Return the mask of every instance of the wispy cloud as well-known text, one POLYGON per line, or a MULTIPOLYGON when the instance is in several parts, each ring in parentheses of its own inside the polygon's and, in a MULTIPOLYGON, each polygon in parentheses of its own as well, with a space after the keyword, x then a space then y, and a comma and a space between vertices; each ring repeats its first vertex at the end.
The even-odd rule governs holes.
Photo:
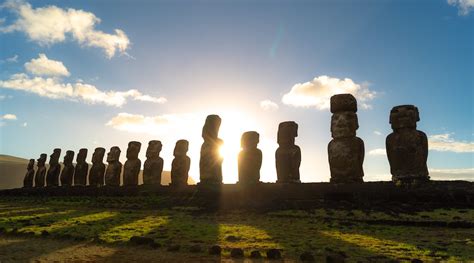
POLYGON ((460 168, 456 169, 429 169, 430 175, 431 178, 437 180, 463 180, 474 181, 474 168, 460 168))
POLYGON ((384 148, 377 148, 375 149, 371 150, 367 153, 370 155, 377 156, 386 156, 386 149, 384 148))
POLYGON ((4 59, 5 60, 0 60, 0 62, 14 63, 18 62, 18 57, 20 57, 16 54, 11 57, 4 59))
POLYGON ((285 94, 282 98, 282 102, 285 104, 297 107, 313 107, 320 110, 329 109, 330 103, 330 97, 336 94, 347 93, 353 94, 357 99, 359 104, 362 108, 367 109, 371 107, 368 102, 376 97, 376 92, 372 91, 368 88, 368 84, 357 84, 351 79, 347 78, 343 79, 335 78, 323 75, 323 76, 316 77, 312 80, 308 82, 295 84, 288 93, 285 94))
POLYGON ((458 14, 464 16, 469 14, 472 9, 474 9, 474 0, 447 0, 447 3, 453 6, 459 7, 458 8, 458 14))
POLYGON ((458 141, 452 138, 450 133, 443 134, 432 135, 428 137, 429 145, 429 149, 431 150, 445 152, 468 153, 474 152, 474 142, 462 141, 458 141))
POLYGON ((264 100, 260 101, 260 106, 263 110, 268 111, 274 111, 278 110, 279 107, 278 104, 270 100, 264 100))
POLYGON ((378 136, 381 136, 383 134, 379 131, 375 130, 373 133, 378 136))
POLYGON ((35 75, 44 76, 69 76, 70 74, 69 72, 62 62, 54 60, 48 58, 45 54, 41 53, 36 59, 32 59, 31 61, 24 64, 26 70, 30 73, 35 75))
POLYGON ((17 116, 14 114, 5 114, 1 116, 0 115, 0 119, 7 120, 17 120, 17 116))

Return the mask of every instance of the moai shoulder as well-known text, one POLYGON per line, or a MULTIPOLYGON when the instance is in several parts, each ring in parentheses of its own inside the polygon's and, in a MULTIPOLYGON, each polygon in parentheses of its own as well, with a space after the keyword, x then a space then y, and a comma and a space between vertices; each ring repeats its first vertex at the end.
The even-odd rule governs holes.
POLYGON ((174 150, 174 158, 172 162, 171 175, 171 186, 183 186, 187 185, 189 169, 190 169, 190 163, 191 161, 187 154, 189 146, 189 142, 186 140, 177 140, 174 150))
POLYGON ((131 141, 128 145, 127 152, 127 156, 126 154, 127 160, 124 166, 123 185, 128 186, 137 186, 138 184, 138 178, 141 167, 141 160, 137 158, 141 148, 141 143, 137 141, 131 141))
POLYGON ((74 157, 74 151, 68 150, 66 153, 64 157, 63 164, 64 166, 61 172, 60 179, 62 187, 63 186, 72 186, 73 181, 74 169, 73 161, 74 157))
POLYGON ((254 184, 260 182, 260 171, 262 163, 262 154, 261 150, 257 148, 259 141, 259 134, 254 131, 250 131, 242 134, 241 141, 241 145, 242 149, 239 154, 238 159, 238 169, 239 183, 248 184, 254 184))
POLYGON ((299 169, 301 162, 301 151, 299 146, 295 145, 295 139, 298 135, 298 123, 291 121, 279 123, 277 139, 279 146, 275 154, 277 174, 277 183, 300 183, 300 176, 299 169))
POLYGON ((35 176, 35 187, 44 187, 45 183, 45 179, 46 171, 45 165, 47 157, 47 154, 43 153, 42 152, 39 159, 37 159, 37 170, 35 176))
POLYGON ((57 148, 55 149, 54 149, 52 154, 50 155, 49 168, 47 172, 46 179, 46 185, 49 186, 58 186, 59 184, 59 178, 61 167, 59 163, 60 153, 61 155, 61 149, 57 148))
POLYGON ((120 186, 120 181, 122 170, 122 164, 119 160, 121 152, 120 148, 116 146, 112 146, 107 156, 107 159, 108 165, 106 169, 105 176, 105 184, 108 186, 120 186))
POLYGON ((27 166, 27 171, 24 178, 23 183, 23 187, 25 188, 29 188, 33 187, 34 173, 35 173, 34 169, 35 159, 30 159, 27 166))
POLYGON ((143 184, 148 185, 161 185, 161 179, 163 168, 164 160, 160 157, 160 153, 162 149, 162 145, 161 141, 157 140, 149 141, 148 146, 146 153, 147 158, 144 163, 143 178, 143 184))
POLYGON ((98 187, 99 186, 103 186, 104 184, 104 176, 106 167, 104 163, 103 164, 103 160, 105 153, 105 148, 99 147, 97 147, 94 151, 93 155, 92 156, 92 166, 89 172, 89 185, 98 187))
POLYGON ((83 186, 87 185, 88 164, 86 161, 88 151, 85 147, 79 150, 79 151, 76 158, 76 164, 74 174, 74 185, 77 186, 83 186))

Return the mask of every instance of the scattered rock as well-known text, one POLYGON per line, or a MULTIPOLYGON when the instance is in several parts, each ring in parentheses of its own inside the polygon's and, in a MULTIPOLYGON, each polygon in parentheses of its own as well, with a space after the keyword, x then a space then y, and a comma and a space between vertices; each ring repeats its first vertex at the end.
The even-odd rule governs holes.
POLYGON ((266 254, 268 259, 281 259, 281 254, 280 250, 276 249, 271 249, 266 252, 266 254))
POLYGON ((190 252, 193 253, 199 253, 203 250, 202 249, 200 245, 192 245, 189 249, 190 252))
POLYGON ((242 249, 240 248, 232 248, 230 254, 231 257, 234 258, 242 258, 244 257, 244 253, 242 249))
POLYGON ((167 251, 176 252, 174 251, 179 251, 180 249, 180 245, 170 245, 169 247, 168 245, 167 251))
POLYGON ((41 236, 49 236, 50 234, 47 230, 43 230, 42 232, 41 230, 41 236))
POLYGON ((228 236, 227 236, 225 240, 231 242, 235 242, 239 240, 239 238, 232 235, 228 236))
POLYGON ((300 256, 300 260, 303 261, 308 261, 306 262, 310 261, 313 262, 311 261, 315 261, 315 259, 313 255, 311 254, 313 253, 307 252, 303 252, 300 256))
POLYGON ((250 258, 256 259, 260 259, 262 256, 260 252, 258 251, 251 251, 250 256, 250 258))
POLYGON ((210 247, 209 250, 209 254, 212 255, 221 255, 222 250, 220 246, 216 245, 214 245, 210 247))
POLYGON ((130 242, 137 245, 153 245, 151 244, 155 243, 153 238, 147 237, 137 236, 133 236, 130 238, 130 242))

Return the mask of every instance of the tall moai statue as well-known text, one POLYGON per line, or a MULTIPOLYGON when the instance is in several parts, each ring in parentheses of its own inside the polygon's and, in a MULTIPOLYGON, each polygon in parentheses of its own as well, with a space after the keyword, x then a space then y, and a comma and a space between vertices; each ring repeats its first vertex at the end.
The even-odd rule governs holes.
POLYGON ((64 157, 63 164, 64 166, 61 172, 60 179, 62 187, 63 186, 72 186, 73 181, 74 169, 73 161, 74 157, 74 151, 68 150, 66 153, 64 157))
POLYGON ((44 187, 45 183, 46 168, 45 165, 47 157, 47 154, 43 153, 42 152, 39 159, 37 159, 37 168, 35 176, 35 187, 44 187))
POLYGON ((107 156, 107 160, 108 164, 105 174, 105 184, 108 186, 120 186, 120 178, 122 171, 122 164, 119 160, 121 152, 120 148, 116 146, 112 146, 107 156))
POLYGON ((417 125, 416 123, 420 120, 418 108, 413 105, 402 105, 391 108, 390 116, 390 122, 393 132, 386 137, 386 149, 387 155, 391 169, 392 179, 394 182, 407 183, 428 181, 430 177, 427 166, 428 148, 428 141, 425 133, 416 129, 417 125))
POLYGON ((171 173, 171 185, 176 186, 183 186, 187 185, 188 178, 188 174, 190 169, 190 163, 191 161, 187 154, 189 146, 189 142, 186 140, 177 140, 174 150, 174 158, 172 162, 171 173))
POLYGON ((87 185, 87 178, 89 164, 86 161, 86 159, 88 151, 85 147, 79 150, 79 151, 76 158, 76 163, 74 175, 74 185, 77 186, 83 186, 87 185))
POLYGON ((103 186, 104 184, 104 176, 106 168, 105 163, 104 165, 103 160, 105 153, 105 148, 99 147, 94 150, 94 152, 92 156, 92 164, 91 168, 89 172, 89 185, 92 186, 103 186))
POLYGON ((24 178, 23 183, 23 187, 25 188, 29 188, 33 187, 33 183, 35 171, 34 170, 35 159, 30 159, 28 164, 27 167, 27 171, 24 178))
POLYGON ((332 114, 331 123, 331 131, 332 139, 328 145, 328 154, 331 176, 330 183, 356 183, 363 182, 363 175, 364 177, 363 166, 364 156, 365 152, 363 140, 356 136, 356 131, 359 127, 357 113, 357 102, 354 96, 350 94, 339 94, 331 97, 330 102, 330 110, 332 114))
POLYGON ((293 121, 287 121, 279 124, 277 138, 277 142, 279 146, 275 153, 277 176, 277 183, 300 183, 300 176, 299 169, 301 162, 301 151, 299 146, 295 145, 295 139, 298 135, 298 124, 293 121))
POLYGON ((161 176, 162 174, 164 161, 159 155, 162 149, 162 145, 161 141, 157 140, 149 141, 148 146, 146 153, 147 158, 144 163, 143 178, 143 184, 148 185, 161 185, 161 176))
POLYGON ((200 161, 199 165, 200 169, 200 183, 205 184, 222 184, 222 165, 223 159, 219 152, 223 142, 218 136, 219 130, 221 123, 221 118, 217 115, 208 115, 202 130, 202 136, 204 141, 201 147, 200 156, 200 161))
POLYGON ((61 149, 57 148, 55 149, 54 149, 52 154, 50 155, 49 168, 47 172, 46 179, 46 186, 59 186, 59 177, 61 169, 61 165, 59 164, 59 160, 61 152, 61 149))
POLYGON ((138 180, 139 174, 141 167, 141 160, 137 158, 141 148, 141 143, 136 141, 132 141, 128 143, 127 154, 127 160, 124 165, 123 184, 123 185, 128 186, 134 186, 138 185, 138 180))
POLYGON ((238 156, 238 173, 239 183, 248 184, 255 184, 260 182, 260 171, 262 163, 262 154, 261 150, 257 148, 259 141, 259 134, 254 131, 249 131, 242 134, 241 141, 241 145, 242 149, 238 156))

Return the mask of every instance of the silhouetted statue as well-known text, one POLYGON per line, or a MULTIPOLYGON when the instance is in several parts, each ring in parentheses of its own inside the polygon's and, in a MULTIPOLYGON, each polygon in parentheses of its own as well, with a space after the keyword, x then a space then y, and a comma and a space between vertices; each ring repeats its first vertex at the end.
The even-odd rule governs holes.
POLYGON ((171 185, 176 186, 182 186, 187 185, 189 169, 190 169, 190 163, 191 161, 187 154, 189 143, 187 140, 177 140, 174 150, 174 158, 172 162, 171 173, 171 185))
POLYGON ((45 165, 47 157, 47 154, 43 153, 42 152, 39 159, 37 159, 37 170, 35 176, 35 187, 44 187, 45 183, 46 168, 45 165))
POLYGON ((128 186, 134 186, 138 185, 138 180, 139 174, 141 167, 141 162, 138 158, 138 155, 140 151, 141 145, 141 143, 136 141, 131 141, 128 145, 127 153, 126 158, 127 156, 127 160, 124 165, 123 185, 128 186))
POLYGON ((57 148, 55 149, 54 149, 52 154, 50 155, 49 168, 47 172, 46 179, 46 186, 59 186, 59 178, 61 167, 59 163, 60 153, 61 155, 61 149, 57 148))
POLYGON ((79 150, 79 151, 76 158, 76 163, 74 175, 74 185, 77 186, 83 186, 87 185, 88 164, 86 161, 86 159, 88 151, 85 147, 79 150))
POLYGON ((330 182, 335 183, 350 183, 363 182, 363 175, 364 177, 363 167, 364 155, 365 153, 363 140, 356 136, 356 130, 359 128, 357 114, 357 102, 354 96, 350 94, 339 94, 331 97, 331 111, 333 114, 331 120, 331 131, 332 139, 328 146, 328 153, 331 176, 330 182))
POLYGON ((103 186, 104 184, 104 178, 105 170, 106 168, 104 162, 103 164, 103 160, 105 153, 105 148, 99 147, 95 149, 95 150, 92 157, 92 166, 89 172, 89 185, 92 186, 103 186))
POLYGON ((238 156, 238 169, 239 183, 250 184, 258 183, 260 180, 260 170, 262 163, 262 154, 261 150, 257 148, 259 141, 259 134, 254 131, 249 131, 242 134, 241 141, 241 145, 242 149, 238 156))
POLYGON ((33 187, 34 173, 35 175, 34 167, 35 161, 34 159, 30 159, 27 168, 27 172, 25 175, 23 183, 23 187, 25 188, 29 188, 33 187))
POLYGON ((413 105, 402 105, 391 108, 390 117, 390 122, 393 132, 386 137, 386 150, 391 169, 392 179, 395 182, 408 183, 418 181, 428 181, 430 177, 427 166, 428 148, 428 142, 426 134, 421 131, 416 130, 416 122, 420 121, 418 108, 413 105))
POLYGON ((151 140, 153 141, 149 141, 148 147, 146 153, 147 158, 144 163, 143 178, 143 184, 148 185, 161 185, 161 177, 163 169, 163 165, 164 161, 159 155, 162 149, 162 145, 161 141, 155 140, 151 140))
POLYGON ((107 156, 107 160, 108 164, 105 174, 105 184, 108 186, 120 186, 120 178, 122 170, 122 164, 119 160, 119 159, 121 152, 120 148, 116 146, 112 146, 107 156))
POLYGON ((205 184, 222 184, 222 165, 223 159, 219 151, 221 146, 223 142, 218 136, 219 130, 221 123, 221 118, 217 115, 208 115, 202 130, 202 136, 204 140, 201 148, 200 157, 200 183, 205 184))
POLYGON ((64 166, 61 172, 60 179, 62 187, 63 186, 72 186, 73 181, 74 169, 73 161, 74 157, 74 151, 68 150, 66 153, 64 157, 63 164, 64 166))
POLYGON ((295 139, 298 135, 298 124, 293 121, 287 121, 279 124, 277 139, 279 146, 275 154, 277 174, 277 183, 300 183, 300 176, 299 169, 301 161, 301 151, 299 147, 295 143, 295 139))

